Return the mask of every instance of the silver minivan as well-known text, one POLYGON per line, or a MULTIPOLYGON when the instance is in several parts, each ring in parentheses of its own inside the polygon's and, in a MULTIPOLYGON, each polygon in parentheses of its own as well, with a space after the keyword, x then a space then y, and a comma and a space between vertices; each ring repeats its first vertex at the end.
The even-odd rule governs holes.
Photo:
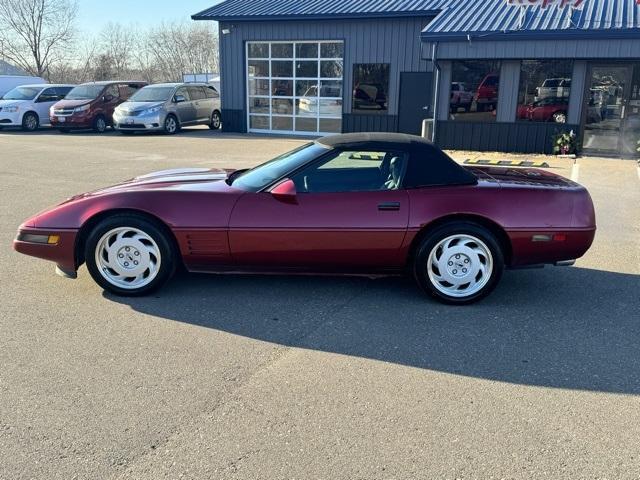
POLYGON ((125 102, 116 108, 113 116, 114 128, 124 134, 140 131, 163 131, 168 134, 176 134, 182 127, 198 125, 207 125, 212 129, 220 129, 222 122, 219 93, 213 86, 202 83, 165 83, 146 86, 138 91, 125 102))

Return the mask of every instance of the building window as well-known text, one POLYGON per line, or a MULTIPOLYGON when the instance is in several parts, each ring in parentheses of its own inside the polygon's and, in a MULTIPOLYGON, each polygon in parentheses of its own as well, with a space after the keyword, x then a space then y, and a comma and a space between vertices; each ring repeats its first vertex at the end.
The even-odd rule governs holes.
POLYGON ((371 64, 354 64, 353 85, 353 100, 352 113, 386 113, 388 109, 388 92, 390 72, 390 64, 381 64, 373 63, 371 64))
POLYGON ((485 122, 495 121, 498 101, 500 74, 500 62, 494 61, 453 61, 452 66, 452 78, 450 98, 450 113, 453 120, 485 122))
POLYGON ((339 133, 342 129, 343 67, 343 43, 332 41, 302 41, 298 42, 247 42, 247 91, 248 123, 250 131, 264 131, 284 133, 317 134, 339 133))
POLYGON ((566 124, 573 66, 572 61, 551 61, 523 60, 521 66, 517 112, 516 117, 518 121, 551 122, 566 124))

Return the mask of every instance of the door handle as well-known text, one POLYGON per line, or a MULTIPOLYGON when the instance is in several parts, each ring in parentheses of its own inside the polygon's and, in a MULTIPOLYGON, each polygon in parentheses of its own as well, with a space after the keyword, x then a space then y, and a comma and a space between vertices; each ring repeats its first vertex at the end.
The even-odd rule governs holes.
POLYGON ((400 210, 400 202, 386 202, 378 204, 378 210, 381 211, 396 211, 400 210))

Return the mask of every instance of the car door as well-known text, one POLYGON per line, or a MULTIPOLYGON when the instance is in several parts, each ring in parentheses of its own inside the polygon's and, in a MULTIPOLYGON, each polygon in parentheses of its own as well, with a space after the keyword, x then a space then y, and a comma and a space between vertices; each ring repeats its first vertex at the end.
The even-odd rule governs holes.
POLYGON ((112 124, 112 119, 115 108, 123 101, 120 97, 120 92, 117 84, 107 86, 103 93, 103 110, 108 124, 112 124))
POLYGON ((50 107, 62 98, 59 95, 56 87, 50 87, 44 89, 34 101, 33 107, 39 118, 41 125, 47 125, 50 123, 49 119, 50 107))
POLYGON ((207 118, 206 109, 206 96, 202 86, 189 86, 188 89, 189 93, 193 106, 195 110, 195 121, 199 123, 205 121, 207 118))
POLYGON ((291 177, 296 186, 297 193, 294 201, 281 200, 268 192, 247 193, 238 201, 230 219, 229 234, 231 252, 235 263, 244 266, 304 267, 322 270, 351 270, 355 268, 376 268, 399 267, 404 263, 400 250, 407 230, 409 214, 408 193, 399 186, 407 156, 404 152, 333 151, 291 177))
POLYGON ((180 87, 176 92, 174 99, 179 99, 177 98, 183 97, 185 101, 180 101, 176 103, 176 111, 178 115, 179 119, 181 125, 186 125, 194 123, 196 118, 196 111, 195 106, 192 101, 188 89, 185 87, 180 87))

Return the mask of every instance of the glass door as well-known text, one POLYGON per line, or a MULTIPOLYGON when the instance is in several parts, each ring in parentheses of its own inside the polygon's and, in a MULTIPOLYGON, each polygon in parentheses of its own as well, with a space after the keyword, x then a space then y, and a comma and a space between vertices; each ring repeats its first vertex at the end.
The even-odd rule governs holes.
POLYGON ((583 151, 590 154, 601 155, 620 155, 624 149, 624 123, 631 79, 632 65, 594 65, 591 69, 589 88, 586 96, 585 117, 585 123, 583 139, 583 151))

